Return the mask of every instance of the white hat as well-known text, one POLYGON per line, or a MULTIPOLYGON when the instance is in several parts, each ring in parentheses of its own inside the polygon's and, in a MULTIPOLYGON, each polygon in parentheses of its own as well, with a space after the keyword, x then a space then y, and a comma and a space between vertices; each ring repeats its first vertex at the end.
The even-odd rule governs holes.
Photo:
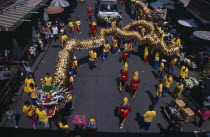
POLYGON ((76 56, 74 56, 73 59, 76 59, 76 56))
POLYGON ((160 60, 163 62, 166 62, 166 60, 164 59, 160 60))

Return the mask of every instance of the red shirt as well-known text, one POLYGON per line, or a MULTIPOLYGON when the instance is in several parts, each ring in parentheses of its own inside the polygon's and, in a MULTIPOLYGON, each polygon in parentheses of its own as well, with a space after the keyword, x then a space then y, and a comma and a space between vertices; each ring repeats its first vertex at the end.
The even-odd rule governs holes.
POLYGON ((136 90, 138 89, 138 84, 139 84, 141 80, 140 79, 134 80, 136 79, 132 79, 130 83, 130 88, 136 90))
POLYGON ((124 4, 125 0, 120 0, 121 3, 124 4))
POLYGON ((92 15, 93 9, 91 8, 87 8, 88 16, 91 17, 92 15))
POLYGON ((121 69, 120 73, 121 71, 121 75, 120 80, 123 80, 128 81, 128 71, 126 71, 122 69, 121 69))
POLYGON ((130 105, 128 104, 124 106, 123 102, 121 105, 120 103, 120 106, 118 108, 118 112, 123 118, 127 118, 128 116, 128 112, 131 112, 132 111, 130 105))
POLYGON ((94 33, 97 32, 97 26, 91 26, 90 29, 90 33, 94 33))
POLYGON ((123 59, 127 59, 128 57, 128 50, 124 50, 122 53, 122 57, 123 59))

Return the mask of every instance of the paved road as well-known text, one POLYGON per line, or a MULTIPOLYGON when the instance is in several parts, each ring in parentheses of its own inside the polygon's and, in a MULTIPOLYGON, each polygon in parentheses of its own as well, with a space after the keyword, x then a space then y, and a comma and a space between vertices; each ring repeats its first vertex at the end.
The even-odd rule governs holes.
MULTIPOLYGON (((155 75, 157 71, 153 69, 149 63, 144 63, 140 57, 142 54, 142 49, 135 47, 134 51, 132 52, 131 56, 128 60, 129 68, 129 83, 133 76, 134 72, 138 71, 142 80, 138 90, 135 98, 131 99, 129 93, 124 90, 120 94, 117 88, 117 83, 116 79, 120 76, 120 72, 119 72, 123 65, 119 62, 119 58, 121 54, 116 55, 112 55, 109 52, 108 58, 103 64, 100 57, 97 58, 97 68, 92 71, 88 69, 88 56, 87 51, 76 51, 75 54, 77 57, 79 65, 78 70, 78 76, 75 78, 73 94, 74 98, 74 110, 72 114, 68 117, 68 123, 72 131, 73 129, 71 122, 75 114, 86 115, 88 119, 95 118, 98 126, 98 131, 105 132, 134 132, 132 133, 145 132, 139 129, 138 121, 144 113, 144 112, 148 110, 148 107, 151 103, 151 98, 155 96, 155 85, 157 82, 155 75), (128 118, 123 129, 119 129, 119 120, 115 113, 115 109, 122 101, 122 100, 126 95, 129 99, 129 102, 132 108, 132 112, 130 113, 128 118)), ((76 37, 79 39, 85 38, 83 39, 89 38, 88 33, 89 29, 88 28, 87 16, 86 10, 89 6, 94 7, 94 1, 88 0, 83 4, 79 3, 74 11, 71 16, 71 20, 75 21, 79 16, 82 23, 81 27, 82 31, 82 34, 69 34, 67 25, 67 33, 70 38, 76 37)), ((35 72, 35 76, 38 81, 48 72, 52 74, 55 68, 55 62, 57 54, 60 49, 54 43, 48 50, 44 58, 42 63, 38 66, 38 70, 35 72)), ((160 111, 160 107, 172 100, 173 99, 169 96, 164 100, 161 98, 158 105, 154 108, 157 112, 157 116, 154 120, 149 131, 154 133, 160 132, 160 128, 156 125, 159 123, 164 129, 168 126, 167 122, 163 116, 160 111)), ((24 92, 13 110, 23 115, 22 110, 22 106, 24 101, 30 98, 24 92)), ((22 116, 18 125, 23 128, 31 128, 30 122, 26 118, 22 116)), ((123 8, 123 24, 127 24, 131 21, 130 17, 126 13, 123 8)), ((184 131, 189 132, 195 130, 194 126, 191 124, 185 124, 184 131)), ((207 130, 208 129, 207 124, 209 123, 204 123, 203 127, 207 130)), ((179 71, 176 67, 175 72, 177 76, 179 71)), ((175 81, 172 86, 172 90, 175 87, 175 81)), ((9 123, 6 123, 5 127, 10 126, 9 123)), ((194 75, 191 71, 189 75, 194 75)), ((52 128, 55 128, 54 124, 52 128)))

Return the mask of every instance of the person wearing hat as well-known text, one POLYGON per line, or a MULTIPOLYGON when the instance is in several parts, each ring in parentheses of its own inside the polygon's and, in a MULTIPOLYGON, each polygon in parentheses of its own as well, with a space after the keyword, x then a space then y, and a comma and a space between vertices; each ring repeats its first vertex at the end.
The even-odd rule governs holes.
POLYGON ((187 67, 186 66, 182 66, 180 70, 180 80, 183 80, 187 78, 188 76, 188 71, 189 71, 187 67))
POLYGON ((120 71, 121 74, 119 86, 119 90, 122 91, 122 89, 124 86, 126 82, 127 80, 128 82, 128 74, 129 76, 128 68, 128 64, 129 63, 125 62, 124 66, 120 71))
POLYGON ((163 78, 163 87, 164 85, 163 90, 163 97, 164 97, 167 95, 165 94, 169 92, 169 89, 172 83, 173 83, 173 79, 171 75, 169 74, 163 78))
POLYGON ((93 50, 91 50, 88 52, 90 57, 89 58, 89 68, 92 70, 95 66, 96 68, 96 63, 95 62, 97 57, 97 53, 93 50))
POLYGON ((144 62, 148 62, 149 49, 149 47, 147 45, 144 49, 144 62))
POLYGON ((110 45, 107 40, 103 45, 102 59, 102 62, 107 58, 109 50, 111 49, 110 45))
POLYGON ((170 63, 169 70, 169 72, 173 77, 174 73, 174 67, 177 61, 177 58, 173 58, 170 63))
POLYGON ((135 98, 136 92, 137 88, 138 90, 138 85, 141 81, 139 78, 139 73, 136 71, 134 74, 134 76, 132 80, 130 82, 130 93, 133 99, 134 96, 135 98))
POLYGON ((30 86, 31 82, 33 84, 35 84, 34 80, 28 75, 25 80, 25 83, 24 92, 30 92, 30 86))
POLYGON ((160 80, 159 79, 157 88, 156 93, 156 97, 154 99, 153 105, 156 105, 158 102, 160 97, 162 96, 163 86, 162 80, 160 80))
POLYGON ((71 63, 71 70, 70 75, 72 76, 76 76, 77 74, 77 64, 78 66, 77 60, 75 55, 73 58, 73 61, 71 63))
POLYGON ((160 60, 160 55, 158 51, 155 55, 154 69, 158 69, 159 68, 160 60))
POLYGON ((156 118, 156 111, 152 110, 154 109, 154 106, 152 105, 149 106, 149 111, 146 112, 143 116, 144 119, 140 127, 140 129, 145 129, 143 130, 148 131, 150 127, 152 121, 155 116, 156 118))
POLYGON ((128 116, 128 113, 132 111, 130 105, 129 103, 128 105, 128 99, 126 96, 123 100, 123 104, 122 102, 118 108, 118 112, 120 116, 120 129, 122 129, 125 121, 128 116))
POLYGON ((85 132, 87 135, 88 136, 93 136, 91 137, 95 136, 97 128, 95 119, 93 118, 91 118, 90 121, 85 128, 85 132))
POLYGON ((76 32, 77 31, 80 35, 81 31, 81 27, 80 29, 81 22, 78 17, 77 20, 75 23, 77 26, 76 32))
POLYGON ((163 79, 164 75, 164 63, 167 61, 164 59, 162 59, 160 65, 159 71, 158 74, 158 78, 163 79))
POLYGON ((184 88, 184 84, 183 86, 182 82, 178 82, 175 87, 174 92, 173 90, 174 96, 177 100, 178 97, 179 99, 184 88))
POLYGON ((112 54, 117 54, 120 49, 118 47, 118 42, 119 44, 118 40, 119 41, 117 37, 113 38, 112 37, 113 42, 112 47, 112 54))
POLYGON ((72 33, 73 35, 74 31, 74 24, 70 19, 69 25, 70 29, 70 33, 72 33))
POLYGON ((126 43, 125 42, 125 47, 122 53, 122 61, 123 63, 127 62, 128 56, 129 51, 128 48, 129 45, 126 43))
POLYGON ((90 33, 90 37, 93 38, 96 36, 97 29, 97 25, 96 22, 92 22, 90 29, 89 28, 90 33))

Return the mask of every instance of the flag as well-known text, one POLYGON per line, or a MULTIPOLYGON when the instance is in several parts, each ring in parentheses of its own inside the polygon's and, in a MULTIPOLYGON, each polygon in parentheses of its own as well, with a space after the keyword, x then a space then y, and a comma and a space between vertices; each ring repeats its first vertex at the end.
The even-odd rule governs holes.
POLYGON ((26 61, 22 61, 23 64, 25 69, 27 72, 31 72, 31 69, 29 63, 26 61))

